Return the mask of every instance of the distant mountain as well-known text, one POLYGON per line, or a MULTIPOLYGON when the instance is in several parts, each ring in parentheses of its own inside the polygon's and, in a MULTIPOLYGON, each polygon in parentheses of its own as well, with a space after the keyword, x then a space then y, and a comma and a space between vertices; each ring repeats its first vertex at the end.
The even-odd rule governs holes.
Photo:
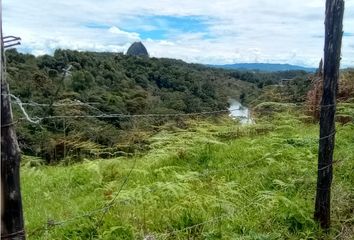
POLYGON ((299 66, 287 64, 278 64, 258 63, 240 63, 238 64, 217 65, 213 65, 213 67, 221 68, 226 69, 247 70, 253 70, 267 72, 287 71, 296 70, 302 70, 308 72, 314 72, 317 70, 314 68, 310 68, 299 66))
POLYGON ((144 43, 138 42, 134 42, 129 48, 127 52, 127 55, 134 56, 142 56, 147 57, 149 56, 148 52, 146 48, 143 44, 144 43))

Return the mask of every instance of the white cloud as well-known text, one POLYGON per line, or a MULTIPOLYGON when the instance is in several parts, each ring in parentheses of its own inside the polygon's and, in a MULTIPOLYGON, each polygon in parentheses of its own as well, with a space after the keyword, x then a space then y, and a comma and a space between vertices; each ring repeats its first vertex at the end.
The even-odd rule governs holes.
MULTIPOLYGON (((200 17, 207 24, 207 29, 203 29, 199 32, 183 32, 172 29, 166 35, 166 39, 158 40, 144 39, 151 56, 178 58, 191 62, 214 63, 251 62, 255 61, 264 62, 286 62, 313 66, 317 66, 319 61, 323 54, 323 38, 313 36, 324 36, 324 0, 254 0, 250 1, 240 0, 148 0, 122 0, 118 1, 110 0, 76 0, 72 1, 42 0, 31 1, 19 0, 4 0, 4 30, 6 34, 12 34, 22 36, 24 48, 29 49, 35 54, 49 53, 56 48, 67 48, 81 50, 110 51, 125 51, 129 44, 141 38, 139 31, 159 30, 158 26, 146 21, 143 16, 169 16, 200 17), (108 27, 96 28, 86 27, 90 23, 103 24, 108 27), (206 33, 211 37, 206 39, 206 33), (132 32, 126 29, 134 29, 132 32)), ((354 51, 352 45, 354 41, 354 37, 343 37, 343 55, 342 62, 344 66, 353 65, 354 51)), ((354 32, 354 0, 346 0, 346 11, 344 25, 345 32, 354 32)))
POLYGON ((127 40, 128 41, 137 40, 141 39, 140 38, 139 34, 134 32, 130 32, 124 31, 115 26, 113 26, 109 28, 108 31, 109 32, 116 35, 120 36, 122 38, 126 38, 127 40))

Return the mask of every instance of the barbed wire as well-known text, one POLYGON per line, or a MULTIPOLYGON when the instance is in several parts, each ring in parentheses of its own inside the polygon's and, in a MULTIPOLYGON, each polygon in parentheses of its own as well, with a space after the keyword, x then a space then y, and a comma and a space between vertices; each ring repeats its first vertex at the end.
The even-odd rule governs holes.
MULTIPOLYGON (((115 201, 118 199, 119 195, 124 187, 128 181, 132 173, 136 166, 136 160, 132 167, 129 171, 124 180, 120 188, 114 198, 108 203, 104 207, 96 209, 86 213, 70 218, 66 220, 57 221, 49 220, 41 227, 39 227, 32 231, 27 234, 30 236, 34 235, 36 232, 41 231, 48 230, 48 228, 53 227, 62 226, 72 222, 77 221, 83 218, 88 218, 98 214, 103 213, 97 225, 98 227, 102 222, 104 217, 114 205, 115 201)), ((168 237, 175 234, 189 230, 201 226, 205 225, 210 223, 217 222, 228 217, 235 215, 235 213, 231 213, 227 214, 223 214, 217 217, 212 218, 206 221, 181 229, 176 230, 163 234, 156 234, 160 237, 168 237)), ((237 166, 233 166, 232 169, 248 167, 265 159, 265 157, 261 158, 245 164, 241 164, 237 166)), ((226 172, 231 169, 221 169, 212 171, 208 170, 199 174, 199 176, 205 176, 205 174, 214 174, 220 172, 226 172)), ((244 206, 241 210, 248 208, 255 203, 255 200, 259 197, 257 197, 249 202, 251 203, 244 206)), ((331 164, 326 166, 325 168, 319 169, 319 171, 329 167, 331 165, 338 164, 344 161, 335 161, 331 164)), ((181 182, 178 178, 176 181, 169 182, 166 184, 173 184, 181 182)), ((219 199, 217 200, 223 201, 223 199, 219 199)), ((312 183, 314 184, 317 182, 315 181, 312 183)))
POLYGON ((65 99, 62 101, 50 104, 33 102, 22 102, 22 100, 18 97, 12 94, 0 94, 3 96, 9 95, 7 96, 9 96, 15 100, 14 103, 12 100, 12 103, 19 105, 21 108, 22 106, 21 110, 26 112, 23 107, 23 106, 40 107, 65 107, 78 106, 82 106, 94 109, 99 111, 102 112, 102 111, 91 105, 99 105, 99 103, 95 102, 90 102, 86 103, 76 99, 75 100, 65 99))
POLYGON ((31 123, 35 124, 39 124, 40 120, 39 118, 31 118, 23 106, 22 102, 19 98, 12 94, 9 94, 9 96, 14 99, 15 99, 15 100, 17 104, 20 108, 22 112, 25 117, 25 119, 31 123))
MULTIPOLYGON (((24 103, 17 97, 11 94, 9 95, 12 97, 20 108, 25 117, 18 120, 25 120, 34 124, 38 124, 45 119, 66 119, 99 118, 147 118, 151 117, 155 118, 168 117, 193 116, 206 115, 210 115, 222 113, 231 113, 234 111, 239 111, 243 108, 218 110, 214 111, 208 111, 189 113, 154 114, 122 114, 118 113, 114 114, 84 115, 66 115, 58 116, 36 117, 30 117, 23 106, 44 107, 52 106, 56 107, 79 106, 92 107, 90 103, 84 103, 79 101, 66 103, 55 103, 51 105, 47 104, 32 103, 24 103)), ((28 234, 32 235, 36 232, 42 230, 46 230, 48 227, 61 226, 80 219, 90 217, 100 213, 103 213, 98 222, 100 226, 105 216, 114 205, 120 194, 120 193, 128 181, 136 165, 136 158, 132 167, 129 171, 117 193, 110 202, 106 204, 101 208, 96 209, 90 212, 82 214, 66 220, 56 221, 48 220, 46 224, 42 227, 37 229, 28 234)), ((265 156, 250 162, 232 166, 227 169, 213 170, 209 170, 199 173, 199 176, 203 176, 220 172, 226 172, 230 170, 245 168, 262 161, 268 157, 265 156)), ((179 232, 185 231, 204 225, 221 220, 234 214, 226 214, 213 218, 201 223, 160 235, 168 237, 179 232)), ((324 171, 329 167, 340 162, 335 160, 333 163, 322 168, 318 169, 318 171, 324 171)), ((318 139, 321 140, 334 136, 337 132, 333 132, 332 134, 318 139)), ((332 107, 336 104, 329 104, 331 105, 317 106, 320 108, 332 107)), ((231 133, 235 131, 231 131, 226 133, 231 133)), ((94 109, 100 110, 94 107, 94 109)), ((181 182, 179 180, 175 182, 181 182)))
MULTIPOLYGON (((131 168, 130 168, 128 173, 124 179, 122 184, 117 192, 110 202, 104 205, 103 207, 95 209, 91 211, 68 219, 59 221, 48 220, 43 226, 36 229, 28 233, 30 236, 37 232, 42 230, 46 230, 50 227, 60 226, 85 218, 91 217, 100 213, 103 213, 99 220, 97 225, 100 225, 102 222, 104 217, 114 205, 118 198, 125 185, 126 185, 130 178, 132 173, 136 167, 137 159, 135 159, 131 168)), ((249 162, 235 165, 229 167, 225 169, 207 170, 200 172, 196 175, 199 177, 204 177, 208 175, 213 174, 225 172, 232 170, 242 169, 248 167, 265 160, 268 156, 264 156, 249 162)), ((216 221, 220 218, 232 215, 233 214, 226 214, 224 215, 210 219, 207 221, 182 229, 177 230, 166 234, 161 235, 171 235, 183 231, 190 229, 216 221)), ((334 162, 322 168, 318 169, 318 171, 322 171, 333 165, 338 164, 344 161, 332 161, 334 162)), ((182 182, 183 181, 179 179, 175 179, 177 180, 167 182, 166 184, 170 185, 182 182)), ((192 179, 183 179, 186 180, 194 180, 192 179)), ((317 182, 313 182, 314 184, 317 182)), ((246 187, 242 188, 245 189, 246 187)))
MULTIPOLYGON (((222 113, 226 113, 245 110, 241 108, 236 108, 234 109, 229 109, 210 111, 195 112, 189 113, 176 113, 160 114, 156 113, 146 114, 131 114, 113 113, 109 114, 91 115, 59 115, 53 116, 39 117, 35 117, 41 120, 48 119, 52 119, 73 118, 71 119, 80 118, 135 118, 164 117, 176 117, 191 116, 206 115, 210 115, 222 113)), ((260 113, 265 112, 269 112, 274 113, 277 111, 271 110, 268 111, 260 110, 260 113)), ((239 118, 248 118, 245 116, 239 116, 239 118)), ((319 106, 319 108, 324 107, 329 107, 327 106, 319 106)))
MULTIPOLYGON (((49 226, 50 227, 60 226, 79 220, 83 218, 91 217, 97 214, 102 213, 103 213, 99 221, 98 220, 99 226, 102 222, 104 217, 112 207, 113 207, 125 185, 126 185, 132 173, 136 167, 137 159, 135 159, 132 166, 124 179, 122 184, 118 191, 110 202, 104 205, 103 207, 95 209, 91 211, 71 218, 64 220, 59 221, 49 220, 42 226, 37 228, 27 234, 30 236, 34 234, 39 231, 47 230, 49 226)), ((240 168, 242 168, 263 160, 263 157, 262 159, 258 159, 247 164, 239 164, 240 168)), ((181 182, 181 180, 177 179, 175 181, 171 181, 166 184, 172 184, 181 182)), ((200 173, 199 172, 199 176, 205 176, 204 172, 200 173)), ((213 173, 220 172, 222 172, 218 170, 214 171, 213 172, 213 173)), ((209 174, 213 171, 208 171, 208 175, 209 174)), ((238 166, 234 166, 235 169, 238 166)))
POLYGON ((84 103, 78 100, 70 100, 70 102, 68 103, 55 103, 51 105, 50 104, 46 104, 33 102, 26 102, 21 104, 24 106, 41 107, 49 107, 47 106, 60 107, 77 106, 86 106, 93 107, 90 105, 98 105, 99 103, 92 102, 86 103, 84 103))
MULTIPOLYGON (((184 232, 195 228, 206 225, 210 223, 218 222, 222 220, 235 215, 235 214, 233 211, 232 213, 224 214, 221 215, 213 218, 211 218, 203 222, 190 226, 180 229, 172 231, 167 233, 161 234, 155 234, 159 237, 165 237, 164 239, 168 238, 170 236, 174 235, 178 233, 184 232)), ((250 200, 250 203, 241 208, 241 210, 247 209, 248 208, 253 205, 257 203, 256 201, 259 196, 256 197, 250 200)), ((253 161, 253 162, 249 164, 239 165, 241 167, 247 166, 251 164, 253 164, 262 160, 265 158, 261 158, 261 159, 253 161)), ((333 164, 336 164, 342 161, 335 161, 337 162, 333 162, 333 164)), ((313 182, 314 184, 317 182, 313 182)))
MULTIPOLYGON (((197 224, 180 229, 170 232, 163 234, 158 234, 159 237, 165 237, 164 239, 168 238, 169 236, 174 235, 178 233, 184 232, 198 227, 206 225, 210 223, 218 222, 222 220, 235 215, 237 213, 232 212, 231 213, 223 214, 219 216, 211 218, 208 220, 197 224)), ((256 200, 260 197, 258 196, 251 200, 249 204, 243 206, 240 210, 242 210, 246 209, 255 204, 256 204, 257 201, 256 200)))
POLYGON ((126 185, 129 180, 130 177, 136 166, 137 159, 136 157, 131 168, 130 169, 118 191, 109 203, 106 204, 102 207, 83 214, 64 220, 59 221, 49 220, 42 226, 41 226, 30 232, 27 234, 30 236, 34 234, 39 231, 47 230, 49 226, 50 227, 61 226, 66 224, 72 222, 85 218, 91 217, 97 214, 102 213, 102 215, 99 221, 98 220, 98 224, 99 226, 102 222, 104 217, 107 213, 114 205, 115 202, 118 198, 125 185, 126 185))
POLYGON ((2 233, 1 235, 1 239, 5 240, 12 239, 10 240, 15 239, 24 239, 25 235, 25 230, 23 229, 20 230, 12 233, 4 234, 2 233))
MULTIPOLYGON (((39 124, 42 120, 59 119, 72 119, 95 118, 101 119, 118 118, 153 118, 176 117, 186 117, 191 116, 210 115, 224 113, 233 113, 231 112, 246 110, 242 106, 238 108, 232 109, 226 109, 210 111, 195 112, 189 113, 172 113, 162 114, 158 113, 140 114, 134 114, 112 113, 104 113, 99 109, 93 106, 100 103, 88 103, 82 102, 78 100, 71 100, 67 103, 61 102, 50 104, 37 103, 35 102, 23 103, 19 98, 12 94, 9 95, 15 100, 15 102, 20 108, 25 117, 23 118, 31 123, 35 124, 39 124), (30 117, 29 115, 23 106, 44 107, 61 107, 82 106, 90 108, 101 112, 101 114, 95 115, 59 115, 40 117, 30 117)), ((301 103, 281 103, 293 107, 300 107, 307 111, 320 110, 324 108, 334 107, 337 105, 336 103, 327 105, 305 105, 301 103)), ((260 113, 268 112, 275 112, 267 109, 265 110, 259 110, 260 113)), ((244 116, 235 117, 241 119, 243 118, 246 119, 249 117, 244 116)))
MULTIPOLYGON (((96 118, 100 119, 107 118, 148 118, 152 117, 154 118, 173 117, 190 116, 211 115, 215 114, 232 112, 242 110, 238 108, 239 109, 230 109, 211 111, 198 112, 190 113, 182 113, 160 114, 128 114, 114 113, 110 114, 90 115, 60 115, 54 116, 38 117, 34 117, 36 118, 38 122, 30 121, 32 123, 36 123, 36 124, 43 120, 48 119, 73 119, 92 118, 96 118)), ((25 118, 19 118, 22 119, 27 119, 28 121, 27 117, 25 118)))
MULTIPOLYGON (((206 221, 190 226, 167 233, 163 234, 157 234, 157 236, 162 237, 168 237, 175 234, 186 231, 211 223, 220 221, 224 219, 232 216, 236 214, 234 213, 231 213, 227 214, 223 214, 217 217, 212 218, 206 221)), ((237 166, 237 168, 241 168, 249 166, 254 164, 265 159, 265 157, 259 159, 246 164, 242 164, 237 166)), ((248 208, 257 202, 255 200, 259 197, 257 197, 250 201, 250 204, 246 205, 242 208, 242 210, 248 208)), ((343 162, 344 161, 334 161, 332 164, 328 165, 324 168, 319 169, 319 171, 321 171, 330 166, 343 162)), ((222 170, 208 171, 208 175, 210 173, 225 172, 225 169, 222 170)), ((312 183, 314 184, 317 182, 315 181, 312 183)), ((226 171, 231 169, 229 168, 230 169, 226 169, 226 171)))
POLYGON ((125 185, 126 185, 132 173, 136 166, 137 160, 137 158, 135 158, 132 166, 130 170, 124 180, 120 188, 117 193, 110 202, 105 205, 105 207, 103 207, 103 213, 98 223, 98 225, 102 225, 101 224, 103 220, 103 219, 108 212, 113 206, 115 202, 118 198, 125 185))

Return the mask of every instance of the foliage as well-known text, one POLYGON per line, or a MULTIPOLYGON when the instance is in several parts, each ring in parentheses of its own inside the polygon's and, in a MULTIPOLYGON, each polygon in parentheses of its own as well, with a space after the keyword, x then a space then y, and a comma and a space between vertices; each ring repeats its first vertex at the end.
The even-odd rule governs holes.
POLYGON ((256 84, 259 88, 263 88, 265 86, 273 85, 278 84, 283 80, 292 80, 288 82, 292 84, 294 84, 292 83, 299 84, 306 79, 309 74, 304 71, 299 70, 285 71, 273 72, 251 71, 247 71, 243 70, 237 71, 233 70, 233 71, 229 70, 229 72, 230 76, 238 79, 256 84))
MULTIPOLYGON (((320 111, 321 97, 323 90, 323 79, 322 81, 323 76, 314 76, 312 81, 312 85, 306 97, 307 115, 312 116, 315 121, 318 121, 320 116, 320 111)), ((354 103, 354 69, 346 69, 341 72, 339 81, 338 85, 338 89, 337 100, 341 103, 343 102, 354 103)), ((339 115, 342 115, 343 113, 339 107, 339 115)))
POLYGON ((37 164, 26 164, 22 169, 22 186, 27 233, 30 239, 284 239, 331 239, 335 236, 341 236, 341 239, 351 239, 353 228, 352 216, 354 195, 353 191, 354 177, 352 173, 354 153, 352 146, 354 133, 354 124, 339 125, 337 130, 335 158, 338 162, 334 168, 333 203, 333 227, 329 236, 322 232, 313 221, 313 201, 316 185, 316 169, 318 137, 318 125, 303 122, 299 112, 293 111, 275 113, 270 121, 266 118, 256 119, 256 125, 242 126, 227 118, 198 119, 186 121, 186 128, 165 126, 163 130, 148 138, 151 149, 141 156, 123 157, 101 161, 88 161, 67 166, 49 166, 37 164), (105 215, 102 211, 93 212, 111 202, 115 198, 114 204, 105 215), (54 223, 63 220, 63 224, 42 228, 47 223, 54 223), (131 170, 127 184, 122 184, 131 170), (76 218, 92 211, 92 215, 76 218), (233 135, 226 135, 231 132, 238 133, 233 135))
MULTIPOLYGON (((24 102, 33 102, 48 105, 34 106, 25 106, 30 116, 40 117, 61 116, 76 116, 114 114, 185 113, 219 110, 225 110, 228 106, 228 98, 240 99, 244 104, 249 104, 260 95, 263 86, 276 83, 284 77, 304 76, 304 72, 268 73, 238 72, 212 68, 195 64, 188 64, 180 60, 150 58, 127 56, 117 53, 104 53, 82 52, 66 50, 56 50, 53 56, 46 55, 38 57, 9 50, 7 54, 8 76, 12 93, 18 97, 24 102), (70 73, 66 75, 63 70, 71 66, 70 73), (69 105, 74 103, 91 103, 91 105, 69 105)), ((48 163, 53 163, 61 160, 66 157, 77 160, 87 157, 117 156, 131 154, 136 150, 145 149, 145 138, 156 131, 150 126, 159 126, 169 120, 164 118, 133 121, 127 118, 102 119, 94 118, 86 119, 70 118, 42 120, 40 126, 29 124, 24 121, 19 122, 17 128, 21 149, 25 154, 45 158, 48 163), (133 142, 138 143, 137 149, 117 147, 123 145, 128 145, 133 142), (136 128, 147 133, 137 137, 135 132, 136 128)), ((14 113, 16 118, 23 117, 19 108, 15 106, 14 113)))

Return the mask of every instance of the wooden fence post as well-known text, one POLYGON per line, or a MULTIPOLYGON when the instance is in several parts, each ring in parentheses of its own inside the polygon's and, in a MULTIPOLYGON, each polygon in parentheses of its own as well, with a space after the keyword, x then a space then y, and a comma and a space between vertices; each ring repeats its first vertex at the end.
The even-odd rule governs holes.
POLYGON ((319 223, 322 228, 328 230, 330 227, 330 216, 331 186, 333 174, 333 152, 335 144, 335 124, 336 102, 336 98, 338 87, 339 72, 341 56, 341 49, 343 30, 344 0, 326 0, 326 7, 325 32, 324 63, 324 71, 323 75, 324 79, 323 84, 323 92, 321 104, 320 123, 320 135, 318 161, 318 172, 316 198, 314 218, 319 223))
POLYGON ((9 88, 6 80, 5 69, 5 58, 3 38, 2 27, 2 1, 0 0, 0 33, 1 41, 0 56, 1 96, 1 239, 15 239, 13 240, 25 239, 22 204, 20 188, 20 178, 19 174, 20 160, 20 152, 14 127, 10 98, 9 93, 9 88))

